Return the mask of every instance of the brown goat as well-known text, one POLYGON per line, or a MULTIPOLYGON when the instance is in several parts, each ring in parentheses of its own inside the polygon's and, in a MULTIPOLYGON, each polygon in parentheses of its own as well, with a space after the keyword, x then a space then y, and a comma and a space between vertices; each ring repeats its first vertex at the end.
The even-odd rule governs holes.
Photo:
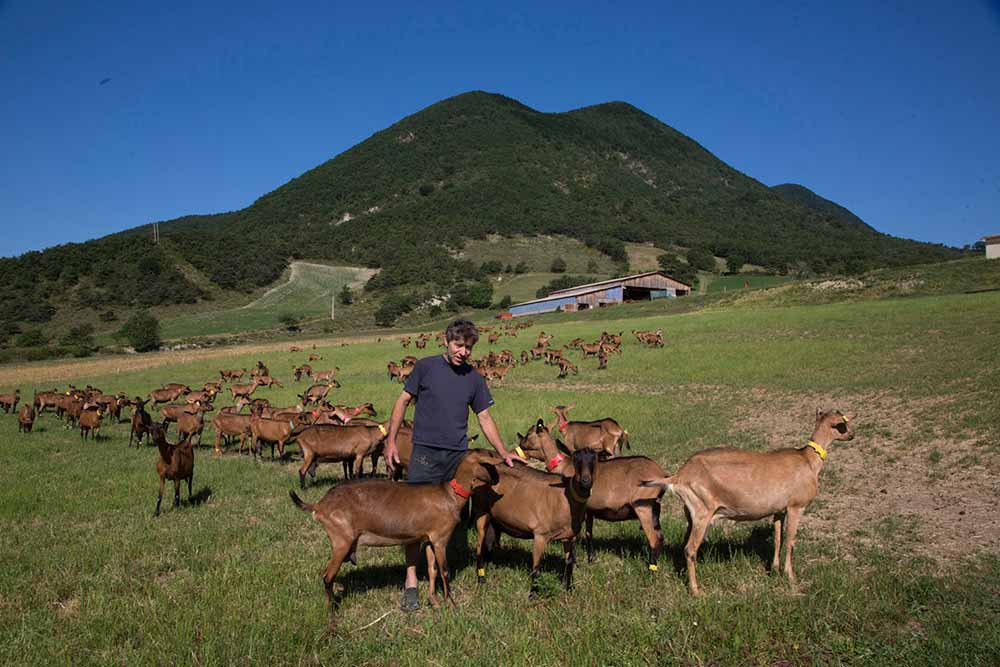
POLYGON ((102 423, 103 410, 95 405, 89 404, 85 404, 83 409, 79 416, 78 421, 81 439, 86 439, 88 433, 92 439, 96 439, 99 433, 102 423))
POLYGON ((386 424, 368 425, 351 425, 342 426, 322 424, 310 426, 299 433, 296 440, 303 453, 303 463, 299 470, 300 488, 304 488, 306 473, 314 477, 316 468, 319 463, 344 462, 345 479, 353 478, 356 472, 359 477, 363 474, 363 459, 368 456, 373 456, 373 461, 377 461, 376 452, 382 449, 388 432, 386 424))
POLYGON ((175 400, 182 395, 189 392, 185 391, 186 387, 182 386, 172 386, 153 390, 149 392, 148 396, 152 399, 154 408, 161 404, 168 403, 175 400))
POLYGON ((279 457, 284 457, 285 445, 308 425, 307 419, 304 414, 298 413, 297 418, 287 419, 269 419, 261 416, 262 407, 251 414, 250 427, 252 437, 251 444, 251 450, 255 458, 262 455, 262 441, 271 443, 271 460, 275 459, 275 445, 277 445, 279 457))
POLYGON ((165 482, 166 478, 174 481, 174 507, 180 507, 180 484, 182 480, 186 480, 188 485, 189 504, 191 500, 192 491, 194 460, 194 452, 190 437, 183 441, 174 444, 167 442, 164 430, 156 424, 151 426, 151 437, 159 452, 156 467, 159 478, 159 492, 154 515, 159 517, 165 482))
POLYGON ((245 442, 247 437, 250 433, 250 415, 243 415, 220 412, 212 418, 212 425, 215 432, 215 440, 214 451, 216 455, 221 454, 221 442, 223 437, 229 438, 238 436, 240 438, 239 453, 242 454, 245 442))
MULTIPOLYGON (((596 560, 593 545, 593 524, 595 517, 605 521, 616 522, 637 519, 647 539, 649 550, 649 569, 655 573, 663 541, 660 523, 661 499, 666 489, 644 486, 643 481, 666 476, 661 467, 653 460, 643 456, 604 458, 601 451, 600 474, 595 476, 586 508, 586 527, 584 538, 589 562, 596 560)), ((524 436, 518 434, 519 442, 517 452, 524 458, 532 458, 544 462, 548 461, 540 444, 541 432, 546 429, 544 422, 540 420, 524 436)))
POLYGON ((15 389, 14 393, 8 394, 0 395, 0 407, 8 414, 12 412, 16 412, 17 406, 20 399, 20 389, 15 389))
POLYGON ((551 540, 564 542, 565 563, 563 582, 568 591, 572 585, 572 573, 575 560, 575 541, 584 524, 587 504, 597 465, 597 454, 591 450, 579 450, 566 457, 560 451, 540 421, 538 427, 539 445, 551 454, 546 473, 518 464, 512 468, 498 464, 499 483, 489 488, 480 489, 473 496, 472 514, 477 526, 477 573, 480 584, 485 581, 485 558, 492 547, 487 538, 496 530, 516 538, 533 540, 530 598, 537 593, 537 581, 545 548, 551 540))
POLYGON ((814 430, 807 445, 801 448, 788 448, 765 452, 746 451, 723 447, 704 450, 693 455, 675 475, 644 483, 668 488, 683 501, 689 525, 685 549, 690 593, 699 595, 696 573, 697 552, 712 521, 718 516, 742 522, 774 517, 774 553, 771 566, 773 572, 778 571, 783 525, 785 534, 784 574, 795 584, 792 559, 798 525, 803 511, 818 493, 818 477, 827 455, 827 449, 832 442, 853 439, 854 433, 848 417, 837 411, 817 411, 814 430))
POLYGON ((131 447, 133 436, 137 437, 136 446, 141 446, 143 435, 149 440, 149 428, 152 423, 152 418, 149 413, 145 411, 145 405, 148 401, 136 396, 134 400, 130 402, 133 407, 131 418, 130 430, 130 434, 128 446, 131 447))
POLYGON ((254 392, 259 385, 259 378, 255 377, 254 378, 251 384, 234 384, 229 387, 232 395, 233 400, 242 397, 249 398, 254 392))
POLYGON ((619 454, 622 448, 630 448, 628 437, 628 431, 624 429, 612 417, 587 422, 577 421, 568 421, 566 414, 576 405, 572 404, 568 406, 555 406, 550 408, 557 417, 557 427, 563 438, 566 446, 571 450, 586 448, 602 450, 612 457, 619 454))
POLYGON ((204 425, 203 413, 199 412, 192 414, 185 413, 178 415, 177 419, 178 431, 178 438, 183 440, 184 438, 191 439, 194 435, 198 435, 198 446, 201 446, 201 442, 204 425))
POLYGON ((558 378, 567 378, 568 372, 572 371, 574 375, 578 374, 578 369, 575 364, 571 363, 568 359, 560 358, 557 363, 559 370, 558 378))
POLYGON ((35 419, 35 413, 34 406, 29 403, 22 404, 22 406, 18 414, 18 426, 19 432, 27 433, 31 433, 33 427, 33 423, 35 419))
POLYGON ((334 367, 333 369, 315 372, 312 376, 314 382, 325 382, 329 384, 335 384, 338 388, 340 385, 335 380, 336 373, 340 370, 339 367, 334 367))
POLYGON ((441 575, 445 603, 451 603, 447 561, 445 550, 470 494, 497 480, 496 467, 490 454, 482 450, 470 450, 461 461, 451 481, 439 484, 402 484, 386 480, 362 480, 339 484, 327 492, 321 500, 313 504, 303 502, 293 491, 289 493, 294 504, 324 525, 331 545, 331 557, 327 563, 323 577, 329 612, 330 629, 334 630, 337 601, 334 595, 334 581, 344 560, 355 562, 354 552, 359 545, 383 546, 420 544, 429 541, 428 560, 429 598, 434 607, 439 605, 434 595, 437 573, 441 575))
POLYGON ((299 382, 303 376, 312 377, 312 369, 311 365, 307 364, 303 364, 297 367, 293 367, 293 373, 294 381, 299 382))

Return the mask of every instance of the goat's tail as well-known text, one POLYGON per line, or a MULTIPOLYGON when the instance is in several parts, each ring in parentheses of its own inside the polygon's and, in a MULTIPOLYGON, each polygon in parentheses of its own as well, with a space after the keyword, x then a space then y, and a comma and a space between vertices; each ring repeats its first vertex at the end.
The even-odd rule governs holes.
POLYGON ((315 505, 306 503, 300 498, 297 495, 292 489, 289 492, 292 502, 300 509, 305 512, 313 512, 315 505))
POLYGON ((629 441, 629 434, 627 430, 623 430, 622 434, 621 445, 622 449, 631 449, 629 441))
POLYGON ((674 484, 672 475, 651 480, 645 480, 640 483, 641 486, 646 487, 655 487, 664 488, 673 491, 674 484))

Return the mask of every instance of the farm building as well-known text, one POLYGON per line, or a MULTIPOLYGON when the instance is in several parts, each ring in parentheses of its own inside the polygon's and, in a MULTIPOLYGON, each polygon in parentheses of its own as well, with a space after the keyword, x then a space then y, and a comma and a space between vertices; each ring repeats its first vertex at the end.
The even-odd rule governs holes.
POLYGON ((1000 259, 1000 235, 991 235, 983 238, 986 248, 986 259, 1000 259))
POLYGON ((616 304, 627 301, 648 300, 660 298, 672 298, 689 294, 691 287, 676 280, 661 271, 653 271, 555 291, 543 298, 513 305, 508 309, 513 317, 561 310, 566 311, 574 311, 616 304))

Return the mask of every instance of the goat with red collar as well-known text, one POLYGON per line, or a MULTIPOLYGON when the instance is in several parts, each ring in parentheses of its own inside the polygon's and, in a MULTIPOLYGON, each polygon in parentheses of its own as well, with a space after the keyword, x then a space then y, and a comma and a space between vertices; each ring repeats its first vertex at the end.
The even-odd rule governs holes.
POLYGON ((609 417, 592 421, 568 421, 567 414, 576 404, 571 404, 567 406, 554 406, 550 408, 557 417, 556 427, 559 435, 567 448, 572 451, 580 449, 592 449, 602 451, 611 456, 618 456, 623 448, 630 448, 628 438, 628 431, 622 428, 616 420, 609 417))

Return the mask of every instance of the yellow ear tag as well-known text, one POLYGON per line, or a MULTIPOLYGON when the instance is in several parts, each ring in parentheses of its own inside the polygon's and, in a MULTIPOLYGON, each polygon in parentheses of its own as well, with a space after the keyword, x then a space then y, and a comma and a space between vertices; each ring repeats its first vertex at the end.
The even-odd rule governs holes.
POLYGON ((522 458, 527 458, 523 450, 518 446, 514 450, 517 455, 522 458))
POLYGON ((658 567, 657 564, 649 564, 648 567, 649 571, 654 572, 658 571, 658 567))
POLYGON ((378 428, 380 432, 381 432, 383 436, 387 436, 388 432, 383 425, 379 424, 378 423, 378 428))
POLYGON ((477 571, 477 575, 480 577, 484 577, 485 575, 485 569, 481 568, 480 567, 477 571))
POLYGON ((847 423, 849 422, 849 418, 846 416, 842 415, 842 418, 845 423, 847 423))

